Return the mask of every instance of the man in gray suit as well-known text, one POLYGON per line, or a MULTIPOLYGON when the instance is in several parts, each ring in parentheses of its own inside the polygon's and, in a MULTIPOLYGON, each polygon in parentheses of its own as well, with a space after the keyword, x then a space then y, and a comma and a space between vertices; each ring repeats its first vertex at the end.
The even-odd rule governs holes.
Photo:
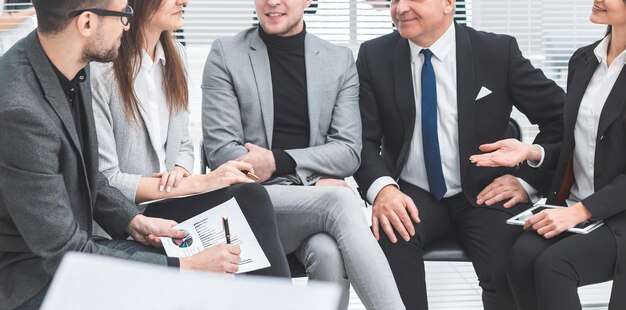
POLYGON ((342 179, 354 173, 359 166, 361 149, 361 128, 358 101, 358 78, 352 53, 348 48, 336 46, 306 32, 303 16, 304 11, 310 4, 311 0, 255 0, 256 10, 260 25, 229 38, 219 39, 214 42, 205 66, 203 84, 203 125, 204 145, 210 167, 214 168, 230 160, 236 159, 250 162, 267 189, 274 205, 280 237, 286 253, 294 253, 304 265, 310 278, 337 282, 343 285, 342 307, 346 309, 348 302, 348 287, 347 277, 368 309, 404 309, 387 262, 372 236, 361 208, 363 204, 342 179))
POLYGON ((39 28, 20 41, 0 59, 0 137, 0 267, 0 309, 36 309, 42 301, 48 286, 64 254, 71 251, 92 253, 162 265, 179 266, 183 268, 218 271, 235 270, 239 259, 239 246, 225 246, 205 251, 189 258, 171 260, 154 247, 160 245, 159 236, 183 238, 184 233, 172 228, 176 222, 140 215, 133 203, 109 185, 105 176, 98 172, 98 144, 94 125, 87 65, 88 61, 110 61, 116 57, 122 33, 128 29, 132 11, 124 0, 34 0, 39 28), (96 220, 115 240, 92 239, 92 219, 96 220), (135 241, 125 240, 129 234, 135 241))

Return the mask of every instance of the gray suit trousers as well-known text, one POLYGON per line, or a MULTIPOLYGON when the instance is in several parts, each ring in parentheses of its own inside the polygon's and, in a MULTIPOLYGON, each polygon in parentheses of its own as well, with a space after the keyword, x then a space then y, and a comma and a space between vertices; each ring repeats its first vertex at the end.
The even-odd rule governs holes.
POLYGON ((346 275, 361 300, 367 309, 404 309, 395 281, 388 263, 382 251, 371 232, 362 210, 363 203, 350 189, 333 186, 268 185, 266 188, 274 205, 280 238, 286 253, 295 252, 305 267, 310 279, 332 281, 343 284, 342 301, 342 309, 348 308, 348 287, 339 277, 346 275))

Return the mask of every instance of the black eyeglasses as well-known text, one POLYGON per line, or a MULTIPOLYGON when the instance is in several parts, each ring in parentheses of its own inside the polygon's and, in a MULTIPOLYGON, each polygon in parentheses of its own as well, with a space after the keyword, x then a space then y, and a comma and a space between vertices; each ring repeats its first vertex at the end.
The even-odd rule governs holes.
POLYGON ((115 11, 103 9, 93 8, 77 10, 73 11, 69 13, 69 18, 73 18, 83 13, 88 11, 93 13, 99 16, 119 16, 121 22, 125 27, 129 24, 131 19, 133 15, 133 10, 131 6, 127 6, 125 11, 115 11))

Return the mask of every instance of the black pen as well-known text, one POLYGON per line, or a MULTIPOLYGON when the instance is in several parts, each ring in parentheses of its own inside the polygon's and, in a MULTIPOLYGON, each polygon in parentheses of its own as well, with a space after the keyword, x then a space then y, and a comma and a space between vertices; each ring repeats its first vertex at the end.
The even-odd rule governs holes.
POLYGON ((226 242, 226 244, 231 244, 231 238, 229 226, 228 221, 228 216, 223 216, 222 219, 225 236, 226 242))

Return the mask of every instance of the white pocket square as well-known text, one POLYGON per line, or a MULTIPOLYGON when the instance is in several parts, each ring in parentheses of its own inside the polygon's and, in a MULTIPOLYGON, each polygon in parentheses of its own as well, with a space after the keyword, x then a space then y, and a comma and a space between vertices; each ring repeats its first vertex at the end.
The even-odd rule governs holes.
POLYGON ((482 98, 487 96, 493 92, 487 88, 483 86, 482 86, 475 100, 478 100, 482 98))

